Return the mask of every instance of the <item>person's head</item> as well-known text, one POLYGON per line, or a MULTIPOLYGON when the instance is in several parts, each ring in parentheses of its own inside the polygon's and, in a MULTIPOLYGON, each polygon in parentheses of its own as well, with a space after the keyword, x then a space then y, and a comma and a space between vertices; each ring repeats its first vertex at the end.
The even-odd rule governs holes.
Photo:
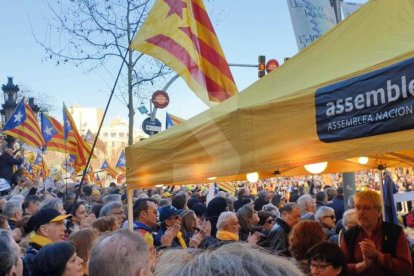
POLYGON ((77 223, 75 224, 80 224, 88 215, 85 205, 85 202, 81 201, 77 201, 76 203, 69 203, 65 205, 65 210, 67 214, 71 214, 71 218, 72 222, 77 223))
POLYGON ((328 200, 327 201, 327 196, 325 192, 324 191, 320 191, 316 193, 315 198, 317 202, 321 202, 325 204, 326 204, 328 200))
POLYGON ((293 227, 289 235, 289 250, 293 257, 297 260, 306 260, 306 251, 316 244, 322 241, 326 241, 326 236, 323 231, 319 223, 314 221, 301 221, 293 227))
POLYGON ((8 218, 16 221, 21 219, 23 214, 23 211, 19 202, 17 201, 8 201, 5 205, 3 209, 3 214, 7 216, 8 218))
POLYGON ((194 203, 191 208, 195 213, 198 218, 203 219, 205 218, 207 211, 207 207, 201 203, 194 203))
POLYGON ((42 247, 36 255, 31 266, 31 276, 41 276, 45 275, 56 276, 83 276, 82 265, 82 259, 76 255, 75 248, 72 243, 66 242, 56 242, 42 247))
POLYGON ((136 275, 142 276, 151 275, 149 253, 146 243, 139 233, 123 229, 108 235, 104 236, 94 244, 89 262, 89 276, 96 276, 109 275, 113 276, 136 275))
POLYGON ((187 199, 185 194, 183 193, 181 193, 176 195, 172 198, 171 205, 174 207, 178 209, 185 209, 187 206, 187 199))
POLYGON ((117 201, 111 201, 102 207, 101 211, 100 209, 99 217, 110 216, 114 218, 118 226, 121 227, 126 217, 124 211, 122 203, 121 203, 117 201))
POLYGON ((84 196, 91 196, 92 192, 92 190, 93 190, 91 185, 84 185, 82 188, 82 192, 84 196))
POLYGON ((332 201, 332 200, 337 194, 337 190, 333 188, 329 187, 330 188, 325 189, 325 193, 326 191, 328 201, 332 201))
POLYGON ((371 190, 360 192, 355 195, 355 207, 358 223, 359 225, 367 231, 372 231, 377 226, 379 218, 381 217, 382 209, 382 204, 380 195, 376 192, 371 190))
POLYGON ((145 224, 150 227, 154 227, 157 223, 158 217, 157 205, 154 203, 152 199, 146 198, 144 199, 139 199, 134 203, 133 208, 133 213, 134 219, 145 224))
POLYGON ((98 232, 96 230, 92 229, 82 229, 74 233, 69 237, 69 241, 71 241, 75 247, 76 252, 77 256, 81 258, 84 262, 85 264, 89 261, 90 255, 92 248, 93 243, 98 236, 98 232))
POLYGON ((344 187, 340 186, 336 189, 337 195, 343 195, 343 188, 344 187))
POLYGON ((251 231, 251 230, 255 224, 256 225, 259 221, 260 220, 257 213, 252 204, 247 204, 238 209, 236 213, 240 227, 243 231, 251 231))
POLYGON ((110 216, 99 217, 92 225, 92 228, 97 230, 100 233, 112 232, 116 231, 119 227, 115 220, 115 218, 110 216))
POLYGON ((358 223, 355 209, 349 209, 343 213, 342 223, 345 229, 346 230, 347 230, 358 225, 358 223))
POLYGON ((36 234, 43 236, 54 242, 65 240, 66 238, 65 232, 66 228, 64 220, 71 215, 64 215, 60 214, 57 210, 53 209, 48 209, 42 208, 30 219, 29 224, 32 225, 36 234))
POLYGON ((242 187, 238 190, 237 195, 237 197, 239 200, 243 198, 241 197, 247 196, 245 197, 250 196, 250 190, 246 187, 242 187))
POLYGON ((169 199, 162 199, 159 201, 159 205, 157 206, 162 207, 170 205, 170 203, 169 199))
POLYGON ((23 266, 22 261, 19 256, 20 249, 18 245, 14 240, 12 236, 10 231, 2 229, 0 229, 0 275, 10 276, 14 275, 17 276, 21 276, 23 272, 23 266))
POLYGON ((181 216, 180 218, 181 211, 172 206, 165 206, 159 209, 159 218, 160 222, 165 223, 165 225, 167 228, 171 227, 176 224, 181 224, 181 216))
POLYGON ((315 213, 316 209, 316 206, 315 199, 311 196, 307 194, 299 197, 297 201, 297 204, 299 208, 302 213, 315 213))
POLYGON ((285 204, 281 209, 280 207, 281 219, 284 221, 291 227, 292 227, 300 221, 301 217, 300 211, 298 207, 295 203, 287 203, 289 204, 285 204))
POLYGON ((315 215, 315 220, 319 222, 325 227, 332 229, 336 227, 336 223, 335 212, 333 208, 325 206, 321 206, 317 211, 315 215))
POLYGON ((347 266, 344 255, 338 245, 334 243, 325 241, 315 245, 307 251, 307 258, 310 264, 311 272, 312 275, 326 276, 347 275, 347 266))
POLYGON ((258 192, 257 197, 260 201, 265 202, 269 202, 269 192, 266 190, 262 190, 258 192))
POLYGON ((104 205, 105 205, 111 202, 117 202, 122 203, 122 196, 118 194, 108 194, 110 195, 105 195, 102 200, 104 205))
POLYGON ((223 212, 228 210, 228 207, 226 199, 221 197, 215 197, 208 203, 207 208, 207 217, 211 218, 215 217, 217 218, 223 212))
POLYGON ((42 206, 41 204, 41 209, 49 209, 51 208, 56 210, 61 214, 66 214, 66 212, 63 206, 63 202, 62 200, 58 198, 54 198, 43 202, 42 206))
POLYGON ((240 226, 239 225, 238 219, 236 215, 236 213, 230 211, 226 211, 221 213, 218 219, 217 224, 217 229, 220 230, 231 232, 238 235, 240 226))
POLYGON ((272 197, 271 202, 274 206, 275 206, 279 208, 280 207, 281 207, 280 205, 282 197, 282 195, 278 194, 276 194, 272 197))
POLYGON ((355 195, 352 195, 348 197, 348 203, 347 201, 348 209, 354 209, 355 207, 355 195))
POLYGON ((99 202, 101 199, 101 194, 99 190, 95 189, 94 188, 91 194, 91 200, 94 202, 99 202))
POLYGON ((26 215, 27 214, 32 215, 36 213, 40 207, 40 198, 35 195, 30 195, 28 196, 27 196, 23 204, 23 209, 26 215))
POLYGON ((180 214, 181 218, 181 223, 182 229, 188 232, 192 232, 196 230, 197 224, 197 217, 194 211, 190 210, 185 210, 180 214))
POLYGON ((213 250, 169 250, 164 252, 159 258, 155 271, 155 275, 160 276, 167 276, 171 275, 180 276, 194 275, 201 276, 211 276, 215 275, 226 276, 234 276, 232 275, 244 276, 255 275, 255 276, 278 275, 285 275, 296 276, 303 275, 294 263, 284 258, 270 254, 257 248, 252 248, 249 244, 236 242, 223 245, 213 250))
POLYGON ((271 212, 263 211, 259 211, 258 214, 259 218, 259 222, 258 224, 262 226, 264 231, 270 231, 272 228, 274 224, 274 220, 273 215, 271 212))

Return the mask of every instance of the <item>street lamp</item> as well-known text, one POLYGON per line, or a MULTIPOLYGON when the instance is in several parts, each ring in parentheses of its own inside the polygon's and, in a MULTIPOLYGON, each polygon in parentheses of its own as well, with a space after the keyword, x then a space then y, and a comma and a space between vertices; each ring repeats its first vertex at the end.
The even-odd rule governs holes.
POLYGON ((18 85, 14 85, 13 82, 13 77, 8 77, 8 82, 6 85, 2 84, 2 89, 4 93, 4 104, 2 104, 3 109, 0 112, 3 116, 4 120, 4 125, 13 113, 17 105, 17 94, 19 90, 19 89, 18 85))

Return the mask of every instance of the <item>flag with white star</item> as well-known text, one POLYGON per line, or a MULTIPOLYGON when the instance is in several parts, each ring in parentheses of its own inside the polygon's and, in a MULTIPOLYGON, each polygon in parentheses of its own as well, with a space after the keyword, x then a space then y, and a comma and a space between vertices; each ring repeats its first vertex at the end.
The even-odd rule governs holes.
POLYGON ((101 167, 101 170, 105 170, 112 178, 116 179, 116 177, 117 177, 119 173, 112 167, 110 166, 106 160, 105 159, 101 167))
POLYGON ((36 148, 44 146, 45 142, 41 133, 40 127, 38 123, 35 115, 28 104, 27 104, 22 100, 17 106, 14 112, 5 125, 1 133, 7 134, 18 139, 19 139, 28 145, 36 148))
POLYGON ((122 151, 119 157, 118 161, 116 165, 116 169, 117 168, 121 169, 122 172, 125 172, 126 170, 126 162, 125 155, 124 151, 122 151))
POLYGON ((42 134, 45 141, 45 150, 50 151, 54 151, 72 154, 76 154, 76 145, 70 142, 66 143, 64 139, 63 126, 53 117, 43 113, 41 113, 41 124, 42 134))
POLYGON ((238 93, 232 74, 202 0, 157 0, 144 23, 130 45, 131 48, 158 59, 170 67, 179 74, 198 97, 209 106, 225 100, 238 93))

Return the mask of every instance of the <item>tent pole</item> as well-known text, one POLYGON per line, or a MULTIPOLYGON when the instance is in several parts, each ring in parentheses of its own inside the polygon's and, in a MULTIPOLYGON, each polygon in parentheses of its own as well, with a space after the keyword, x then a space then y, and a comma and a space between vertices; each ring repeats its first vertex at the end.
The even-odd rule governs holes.
MULTIPOLYGON (((380 191, 381 195, 381 200, 383 201, 384 196, 383 183, 383 175, 381 170, 378 170, 379 172, 380 191)), ((382 219, 385 220, 385 207, 383 203, 382 206, 382 219)))
POLYGON ((128 229, 133 230, 133 194, 134 190, 132 189, 128 189, 127 199, 128 205, 128 229))

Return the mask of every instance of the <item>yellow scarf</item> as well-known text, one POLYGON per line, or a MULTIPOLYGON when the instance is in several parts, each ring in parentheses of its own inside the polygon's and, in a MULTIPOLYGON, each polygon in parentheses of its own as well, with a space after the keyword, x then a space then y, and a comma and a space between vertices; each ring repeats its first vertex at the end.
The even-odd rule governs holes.
POLYGON ((34 232, 30 235, 29 239, 29 243, 33 243, 38 245, 42 247, 46 245, 51 244, 52 242, 51 240, 44 236, 38 235, 34 232))
POLYGON ((176 237, 177 237, 179 243, 182 248, 185 249, 187 248, 187 246, 184 239, 183 238, 182 233, 180 232, 178 232, 176 237))
POLYGON ((217 239, 224 241, 239 241, 239 236, 236 234, 235 233, 223 230, 218 230, 216 236, 217 239))

